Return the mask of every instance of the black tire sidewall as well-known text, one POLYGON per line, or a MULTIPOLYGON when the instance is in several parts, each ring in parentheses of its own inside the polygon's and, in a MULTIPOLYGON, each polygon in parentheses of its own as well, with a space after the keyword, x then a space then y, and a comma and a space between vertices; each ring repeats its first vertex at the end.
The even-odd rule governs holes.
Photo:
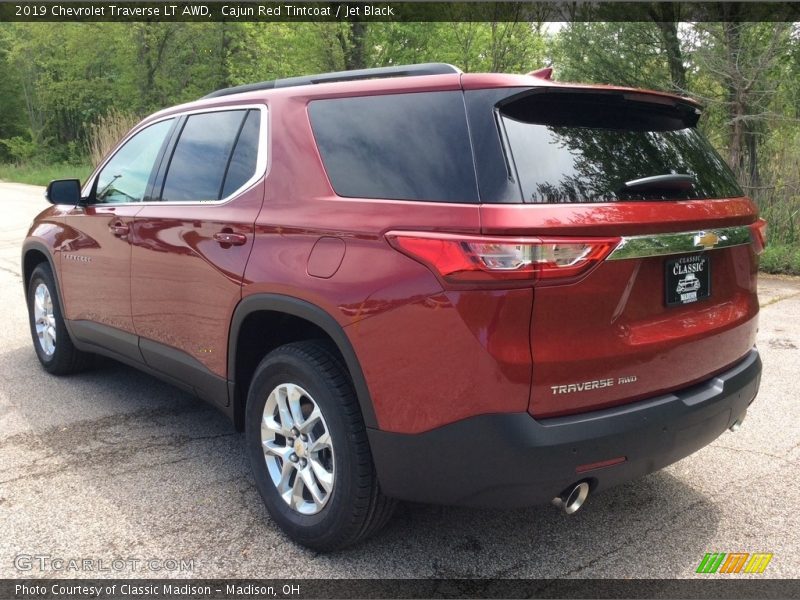
POLYGON ((317 540, 335 532, 348 518, 350 510, 349 504, 358 485, 357 476, 357 441, 343 415, 336 389, 328 378, 314 369, 298 353, 284 352, 279 349, 268 356, 258 368, 251 384, 246 411, 246 431, 248 452, 256 484, 272 516, 279 525, 299 540, 317 540), (267 470, 261 443, 260 425, 266 401, 271 391, 277 386, 285 383, 293 383, 305 389, 313 398, 322 412, 332 440, 335 464, 335 478, 332 496, 320 512, 314 515, 303 515, 291 509, 280 496, 267 470))

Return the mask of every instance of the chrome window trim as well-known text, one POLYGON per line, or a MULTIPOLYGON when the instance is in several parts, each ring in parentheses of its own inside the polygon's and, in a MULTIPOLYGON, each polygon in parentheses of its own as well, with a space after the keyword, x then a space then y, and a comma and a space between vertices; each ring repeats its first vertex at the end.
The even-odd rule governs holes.
POLYGON ((96 206, 111 206, 115 207, 130 206, 209 206, 225 204, 262 179, 269 172, 271 155, 269 151, 269 111, 267 106, 263 104, 232 104, 228 105, 192 109, 169 114, 137 127, 126 136, 118 146, 115 152, 106 157, 87 181, 82 190, 82 196, 87 197, 94 185, 96 179, 108 163, 124 146, 133 137, 146 128, 163 121, 199 114, 215 112, 257 109, 261 111, 261 118, 259 136, 259 144, 255 174, 241 186, 225 197, 218 200, 186 201, 150 201, 115 203, 97 203, 96 206))
POLYGON ((619 243, 606 260, 620 260, 636 258, 643 258, 677 254, 685 254, 748 244, 752 243, 752 234, 748 225, 722 228, 717 228, 669 233, 622 237, 619 243), (712 246, 705 245, 697 239, 709 234, 714 234, 719 238, 718 242, 712 246))

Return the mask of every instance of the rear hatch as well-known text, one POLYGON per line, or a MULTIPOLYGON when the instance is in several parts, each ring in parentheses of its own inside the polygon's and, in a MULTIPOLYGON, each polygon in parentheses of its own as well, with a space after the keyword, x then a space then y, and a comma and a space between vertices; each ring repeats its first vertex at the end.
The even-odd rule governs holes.
POLYGON ((536 417, 551 417, 600 409, 683 388, 705 380, 739 361, 754 345, 757 323, 756 271, 761 242, 755 207, 741 192, 727 166, 696 128, 699 112, 695 105, 677 98, 628 90, 554 87, 465 91, 481 192, 481 226, 483 235, 514 239, 518 248, 535 247, 534 299, 530 333, 533 373, 529 410, 536 417))

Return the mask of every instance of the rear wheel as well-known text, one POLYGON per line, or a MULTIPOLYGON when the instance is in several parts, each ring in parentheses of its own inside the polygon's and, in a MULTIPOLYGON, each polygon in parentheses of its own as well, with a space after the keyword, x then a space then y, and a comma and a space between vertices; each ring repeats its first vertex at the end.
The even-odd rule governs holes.
POLYGON ((50 373, 60 375, 73 373, 85 369, 91 356, 75 348, 68 334, 61 310, 55 280, 49 265, 43 262, 35 268, 28 283, 28 301, 29 321, 34 348, 41 364, 50 373))
POLYGON ((367 440, 366 431, 352 384, 344 367, 322 342, 298 342, 280 347, 265 357, 257 369, 249 390, 246 414, 247 445, 256 484, 273 519, 296 542, 318 551, 330 551, 353 544, 377 531, 390 518, 395 502, 381 495, 367 440))

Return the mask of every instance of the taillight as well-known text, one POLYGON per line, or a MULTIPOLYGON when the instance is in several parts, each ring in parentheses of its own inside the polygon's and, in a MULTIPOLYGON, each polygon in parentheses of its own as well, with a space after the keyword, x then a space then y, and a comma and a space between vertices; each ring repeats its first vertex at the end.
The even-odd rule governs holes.
POLYGON ((750 225, 752 241, 753 241, 754 249, 756 254, 761 254, 766 246, 767 244, 767 222, 763 219, 758 219, 756 222, 750 225))
POLYGON ((429 267, 444 280, 453 283, 533 283, 562 283, 583 276, 600 263, 619 244, 619 238, 508 238, 410 232, 391 232, 386 234, 388 240, 398 250, 429 267))

